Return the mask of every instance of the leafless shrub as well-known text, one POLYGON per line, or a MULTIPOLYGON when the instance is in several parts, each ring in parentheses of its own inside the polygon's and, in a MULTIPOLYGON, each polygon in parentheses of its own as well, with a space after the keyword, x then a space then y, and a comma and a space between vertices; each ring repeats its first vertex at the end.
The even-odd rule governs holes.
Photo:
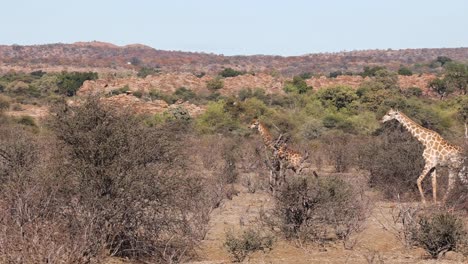
POLYGON ((2 213, 0 217, 0 263, 87 263, 99 260, 101 248, 98 234, 92 234, 95 230, 94 222, 90 221, 94 215, 82 215, 78 218, 76 212, 80 210, 80 206, 74 207, 69 205, 63 194, 66 188, 59 187, 60 181, 48 173, 50 158, 46 152, 46 146, 52 145, 50 141, 42 142, 40 138, 27 132, 21 127, 11 127, 5 126, 0 129, 0 209, 2 213))
MULTIPOLYGON (((464 212, 465 214, 468 213, 468 184, 463 183, 457 176, 457 181, 460 181, 460 183, 455 185, 455 189, 454 187, 449 194, 446 205, 458 211, 464 212)), ((466 177, 468 180, 468 141, 464 146, 464 150, 463 154, 465 158, 463 164, 464 168, 460 173, 462 177, 466 177)))
MULTIPOLYGON (((424 163, 422 156, 423 146, 418 142, 403 128, 394 123, 386 123, 381 131, 379 131, 379 137, 370 140, 359 148, 359 157, 360 167, 370 172, 369 184, 382 192, 386 198, 391 198, 395 199, 398 195, 404 199, 404 195, 413 195, 417 193, 416 180, 422 171, 424 163)), ((430 190, 429 187, 424 189, 430 190)))
POLYGON ((322 243, 328 240, 332 240, 337 239, 343 241, 346 248, 351 248, 354 243, 351 239, 351 235, 358 232, 362 229, 364 221, 367 217, 369 212, 369 204, 367 198, 359 191, 346 181, 336 177, 322 178, 309 177, 307 178, 298 178, 292 181, 286 186, 280 190, 276 196, 276 204, 275 209, 271 212, 270 217, 263 217, 265 222, 269 225, 278 227, 286 238, 294 238, 304 242, 310 241, 322 243))
POLYGON ((413 233, 414 227, 416 224, 418 217, 422 210, 418 205, 414 206, 398 202, 397 206, 392 208, 391 213, 392 218, 389 224, 381 223, 385 229, 393 234, 404 246, 408 248, 412 246, 413 233))
POLYGON ((452 213, 442 211, 429 214, 421 214, 412 232, 412 241, 417 245, 422 247, 430 254, 432 258, 437 258, 446 252, 455 250, 468 239, 466 230, 461 219, 452 213))
POLYGON ((250 253, 257 251, 262 251, 271 250, 274 242, 274 237, 270 234, 257 230, 251 228, 246 230, 239 236, 235 236, 233 232, 229 231, 226 235, 226 238, 224 244, 227 250, 233 257, 235 262, 240 262, 244 260, 250 253))
POLYGON ((105 245, 113 255, 140 258, 149 257, 169 261, 180 261, 202 236, 197 230, 206 219, 209 208, 204 208, 204 199, 197 199, 205 193, 202 180, 189 177, 180 150, 184 141, 179 131, 184 124, 175 123, 166 127, 145 128, 139 120, 122 112, 113 112, 101 105, 96 98, 90 98, 80 106, 74 107, 63 105, 55 111, 55 119, 51 122, 51 126, 67 153, 64 163, 68 163, 68 175, 76 185, 71 195, 90 212, 99 212, 94 220, 105 235, 105 245))
POLYGON ((431 257, 436 258, 448 251, 457 251, 462 252, 467 245, 467 231, 464 226, 461 218, 444 208, 425 208, 399 203, 399 205, 393 209, 392 214, 394 227, 387 229, 391 232, 407 247, 416 246, 422 247, 431 257))
POLYGON ((368 250, 368 252, 364 254, 363 255, 365 259, 368 264, 384 264, 384 262, 383 258, 378 251, 374 250, 368 250))
POLYGON ((182 124, 171 124, 164 127, 147 128, 137 119, 124 113, 111 111, 100 104, 96 98, 90 98, 79 106, 62 105, 56 109, 50 124, 54 136, 50 142, 36 143, 41 137, 27 135, 18 130, 1 131, 0 144, 0 208, 2 212, 0 219, 0 248, 1 262, 42 263, 87 263, 98 260, 103 255, 123 256, 135 259, 150 259, 157 262, 179 262, 190 256, 193 248, 204 235, 211 207, 205 179, 194 177, 187 167, 181 149, 185 141, 180 131, 186 130, 182 124))
POLYGON ((325 150, 327 154, 329 160, 333 166, 336 172, 346 172, 353 164, 356 158, 354 141, 353 136, 348 134, 338 133, 331 133, 323 136, 323 141, 325 145, 325 150))

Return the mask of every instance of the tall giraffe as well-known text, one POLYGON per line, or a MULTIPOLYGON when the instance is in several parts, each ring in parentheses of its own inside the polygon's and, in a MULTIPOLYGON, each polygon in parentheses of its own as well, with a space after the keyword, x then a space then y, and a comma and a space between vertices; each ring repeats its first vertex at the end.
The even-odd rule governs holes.
POLYGON ((421 197, 423 203, 425 203, 425 199, 422 187, 422 182, 428 174, 433 176, 432 177, 433 199, 435 204, 437 201, 437 184, 436 165, 448 166, 449 170, 448 186, 443 201, 445 202, 449 193, 453 188, 455 183, 457 170, 460 179, 464 184, 468 184, 468 177, 465 175, 466 169, 463 165, 464 161, 461 148, 449 143, 445 140, 436 132, 428 129, 421 126, 401 112, 391 109, 386 114, 382 119, 382 122, 386 122, 390 120, 394 119, 401 123, 413 136, 424 145, 423 157, 425 162, 424 168, 417 180, 417 184, 421 197))
POLYGON ((265 145, 271 150, 272 150, 276 157, 281 161, 286 161, 287 168, 292 170, 296 173, 299 173, 303 168, 304 162, 307 157, 298 152, 287 147, 286 144, 278 142, 279 140, 273 142, 273 138, 267 127, 262 123, 256 119, 254 119, 249 127, 252 129, 257 129, 262 137, 265 145))

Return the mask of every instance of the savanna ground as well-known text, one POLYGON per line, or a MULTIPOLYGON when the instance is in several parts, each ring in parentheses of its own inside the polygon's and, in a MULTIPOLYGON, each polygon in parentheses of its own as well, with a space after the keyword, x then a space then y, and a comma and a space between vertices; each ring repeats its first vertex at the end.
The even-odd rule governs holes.
MULTIPOLYGON (((248 74, 232 70, 224 71, 206 86, 212 94, 202 96, 182 87, 172 94, 164 94, 156 89, 136 95, 143 100, 161 99, 170 102, 184 99, 207 108, 199 117, 191 117, 185 109, 179 108, 151 116, 139 115, 107 105, 97 96, 76 98, 75 94, 84 80, 97 79, 96 73, 9 73, 0 78, 0 211, 0 263, 228 263, 233 262, 272 263, 461 263, 467 260, 466 229, 468 201, 466 187, 462 185, 452 193, 446 205, 421 206, 415 182, 422 168, 422 146, 396 122, 379 124, 380 117, 391 107, 400 109, 421 125, 437 132, 450 141, 463 147, 464 127, 468 119, 468 99, 466 95, 466 64, 448 64, 431 86, 438 98, 424 96, 420 88, 401 90, 396 80, 397 73, 378 67, 365 68, 361 75, 371 77, 356 89, 345 86, 334 86, 315 91, 304 81, 310 74, 295 77, 285 83, 283 94, 267 94, 261 89, 243 89, 235 96, 220 96, 224 75, 248 74), (302 153, 309 152, 310 167, 298 176, 288 170, 285 182, 272 193, 269 178, 273 153, 265 147, 257 131, 246 128, 254 118, 260 119, 277 139, 281 133, 289 147, 302 153), (76 102, 72 105, 66 103, 69 97, 76 102), (13 114, 22 112, 30 115, 13 114)), ((447 172, 441 167, 439 172, 442 197, 447 172)), ((430 179, 425 181, 426 198, 431 195, 430 179)))

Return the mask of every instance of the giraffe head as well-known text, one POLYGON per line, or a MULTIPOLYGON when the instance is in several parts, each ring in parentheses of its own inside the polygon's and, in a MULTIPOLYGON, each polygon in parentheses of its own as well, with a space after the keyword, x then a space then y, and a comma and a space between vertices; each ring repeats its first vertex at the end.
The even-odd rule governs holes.
POLYGON ((253 120, 249 126, 250 129, 257 129, 260 123, 258 119, 253 119, 253 120))
POLYGON ((381 120, 382 123, 384 123, 391 120, 396 119, 400 115, 399 111, 393 110, 395 109, 390 109, 383 117, 381 120))

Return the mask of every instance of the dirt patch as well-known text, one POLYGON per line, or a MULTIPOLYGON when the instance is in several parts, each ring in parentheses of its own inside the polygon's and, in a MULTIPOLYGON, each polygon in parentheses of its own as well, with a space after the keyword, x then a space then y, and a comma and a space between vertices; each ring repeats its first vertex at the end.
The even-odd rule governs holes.
MULTIPOLYGON (((350 263, 460 263, 460 258, 436 260, 429 259, 422 249, 415 248, 407 249, 391 231, 395 226, 392 219, 392 212, 396 205, 391 202, 376 202, 371 215, 367 220, 364 231, 356 235, 357 242, 352 250, 346 250, 341 243, 328 244, 324 246, 308 245, 300 245, 292 241, 286 241, 278 238, 270 252, 257 252, 248 257, 244 262, 251 263, 350 263)), ((210 223, 210 228, 198 251, 199 259, 188 263, 198 264, 231 263, 232 260, 223 246, 226 231, 231 230, 237 232, 257 224, 260 211, 269 208, 274 204, 272 198, 268 193, 261 191, 254 193, 249 193, 239 186, 240 193, 231 200, 225 201, 222 206, 213 211, 210 223)), ((466 257, 463 261, 467 261, 466 257)))

